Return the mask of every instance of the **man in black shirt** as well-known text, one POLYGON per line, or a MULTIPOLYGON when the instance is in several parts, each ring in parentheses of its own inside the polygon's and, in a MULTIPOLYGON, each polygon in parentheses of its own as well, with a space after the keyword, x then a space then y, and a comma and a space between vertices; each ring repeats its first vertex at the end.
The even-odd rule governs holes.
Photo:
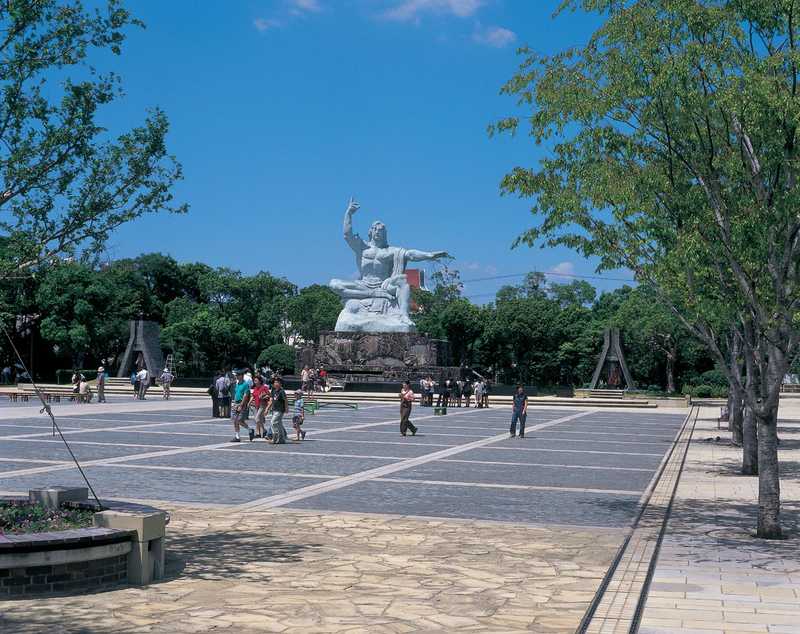
POLYGON ((517 422, 519 420, 519 437, 524 438, 525 427, 527 414, 527 396, 525 393, 524 388, 521 384, 517 386, 513 399, 512 412, 512 417, 510 429, 510 435, 512 438, 516 436, 517 422))

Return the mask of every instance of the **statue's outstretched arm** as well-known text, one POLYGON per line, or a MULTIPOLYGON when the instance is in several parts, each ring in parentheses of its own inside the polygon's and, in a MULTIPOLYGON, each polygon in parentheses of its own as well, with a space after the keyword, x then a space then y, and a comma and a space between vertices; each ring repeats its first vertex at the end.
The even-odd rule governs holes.
POLYGON ((441 251, 429 252, 412 249, 408 249, 406 253, 407 260, 412 261, 418 261, 435 260, 452 257, 445 251, 441 251))
POLYGON ((344 216, 343 227, 344 238, 348 245, 358 254, 359 254, 368 247, 358 235, 353 233, 352 224, 352 215, 358 210, 360 206, 353 198, 351 198, 344 216))

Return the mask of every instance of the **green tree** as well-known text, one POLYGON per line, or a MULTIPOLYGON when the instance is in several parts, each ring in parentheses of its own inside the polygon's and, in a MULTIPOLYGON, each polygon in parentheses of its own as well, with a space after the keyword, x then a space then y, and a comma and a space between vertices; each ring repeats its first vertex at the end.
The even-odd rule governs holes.
POLYGON ((667 392, 672 393, 676 391, 675 371, 682 342, 689 334, 683 325, 673 313, 659 301, 657 294, 651 289, 643 285, 630 293, 620 307, 612 324, 625 330, 626 341, 643 340, 648 348, 662 357, 664 370, 664 384, 667 392))
POLYGON ((297 295, 287 300, 287 317, 291 328, 298 337, 307 342, 313 342, 317 340, 321 331, 334 329, 339 314, 342 309, 342 303, 338 296, 328 287, 315 284, 301 289, 297 295))
POLYGON ((95 361, 116 356, 124 350, 129 334, 128 322, 135 314, 137 307, 137 291, 130 278, 110 269, 97 271, 82 263, 65 263, 43 271, 36 293, 36 304, 42 316, 39 326, 42 337, 52 345, 58 346, 60 355, 68 358, 72 367, 84 367, 87 354, 95 361))
POLYGON ((118 77, 112 73, 103 74, 89 64, 90 54, 120 54, 126 28, 140 24, 115 0, 109 0, 103 10, 86 11, 78 1, 38 0, 10 0, 0 5, 0 138, 0 234, 8 244, 0 261, 0 277, 78 251, 86 255, 101 250, 111 230, 145 213, 164 211, 185 212, 186 206, 172 204, 171 185, 181 177, 181 167, 168 153, 165 141, 168 128, 167 117, 159 110, 152 110, 141 125, 113 139, 98 121, 101 108, 121 96, 118 77))
MULTIPOLYGON (((610 0, 565 0, 561 7, 599 12, 604 22, 584 47, 547 57, 525 51, 520 71, 503 89, 530 110, 531 136, 536 143, 553 143, 537 169, 517 167, 502 180, 503 191, 531 198, 540 222, 520 238, 521 242, 568 246, 600 259, 600 269, 627 267, 659 293, 660 300, 674 309, 686 328, 705 345, 731 381, 741 386, 745 403, 757 418, 759 487, 758 536, 780 538, 780 494, 777 453, 777 411, 781 378, 798 352, 800 333, 794 319, 800 299, 800 218, 797 213, 800 98, 798 91, 800 5, 786 0, 700 1, 643 0, 633 3, 610 0), (725 346, 731 331, 739 339, 750 379, 744 382, 725 346)), ((521 120, 513 116, 499 122, 492 131, 516 131, 521 120)))
POLYGON ((268 365, 274 370, 282 373, 294 371, 295 361, 295 351, 291 346, 284 344, 275 344, 263 350, 259 355, 257 361, 257 365, 268 365))

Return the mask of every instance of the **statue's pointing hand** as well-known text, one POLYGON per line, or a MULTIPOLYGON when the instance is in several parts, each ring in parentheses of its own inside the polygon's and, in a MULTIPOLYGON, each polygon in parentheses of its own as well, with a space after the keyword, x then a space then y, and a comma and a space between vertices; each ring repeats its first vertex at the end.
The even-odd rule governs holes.
POLYGON ((433 259, 450 259, 451 257, 448 252, 444 251, 437 251, 432 253, 433 259))
POLYGON ((359 203, 355 201, 355 199, 351 197, 347 208, 347 212, 348 214, 352 214, 356 212, 360 207, 359 203))

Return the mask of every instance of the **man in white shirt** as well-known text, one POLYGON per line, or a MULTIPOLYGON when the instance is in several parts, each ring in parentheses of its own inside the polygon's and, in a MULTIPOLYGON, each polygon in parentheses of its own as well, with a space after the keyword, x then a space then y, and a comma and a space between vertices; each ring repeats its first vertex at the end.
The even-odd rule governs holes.
POLYGON ((145 400, 145 396, 148 388, 149 387, 150 377, 149 373, 147 369, 143 367, 137 374, 137 378, 139 382, 139 392, 138 396, 139 400, 145 400))

